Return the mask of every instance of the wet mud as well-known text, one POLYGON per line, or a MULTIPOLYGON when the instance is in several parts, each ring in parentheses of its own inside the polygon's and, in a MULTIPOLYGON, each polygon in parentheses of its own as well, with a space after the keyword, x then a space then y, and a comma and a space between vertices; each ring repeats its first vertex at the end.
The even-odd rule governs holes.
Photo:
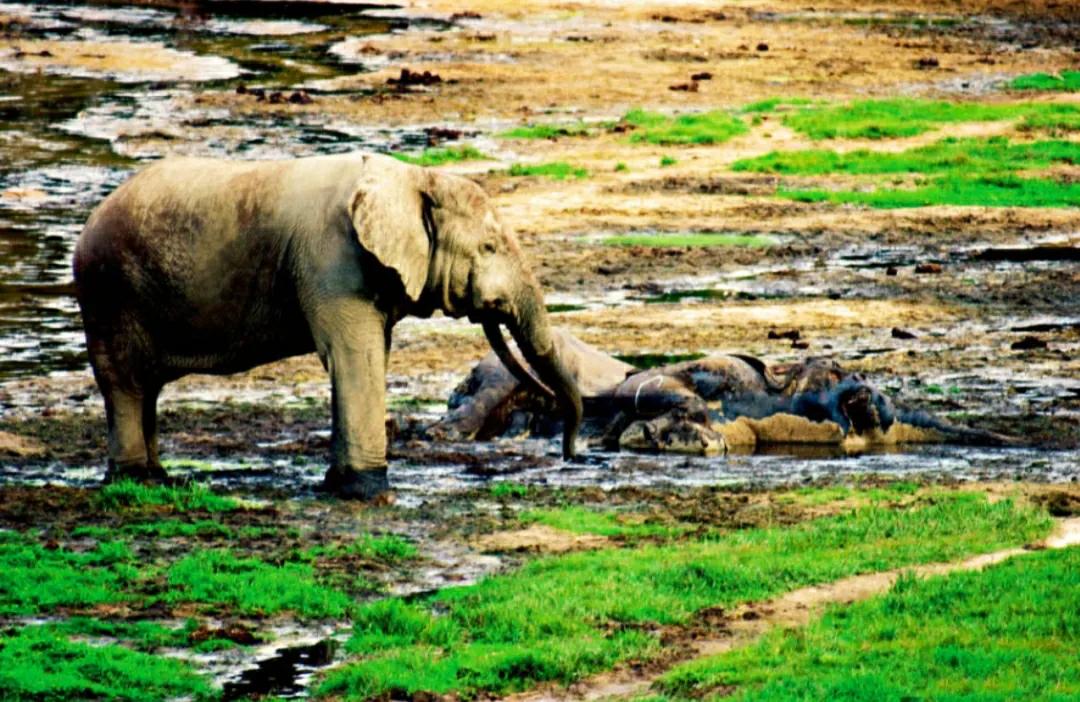
MULTIPOLYGON (((487 0, 396 8, 337 2, 177 2, 0 3, 0 529, 41 534, 44 543, 84 550, 93 547, 80 526, 123 535, 140 559, 165 560, 192 549, 225 548, 280 564, 313 547, 332 549, 316 559, 320 572, 360 601, 469 583, 540 554, 585 548, 622 547, 669 537, 583 536, 522 522, 523 512, 572 506, 613 510, 634 525, 689 525, 678 539, 749 527, 795 524, 838 508, 790 500, 788 488, 901 481, 972 488, 1033 501, 1057 516, 1076 515, 1080 461, 1080 282, 1075 209, 939 207, 887 211, 776 198, 784 178, 729 172, 735 159, 817 146, 768 113, 728 143, 687 147, 631 143, 618 118, 633 107, 670 112, 732 108, 775 96, 843 100, 877 97, 1020 100, 1002 86, 1016 74, 1075 68, 1076 14, 1069 4, 968 0, 947 8, 919 0, 891 4, 830 0, 811 9, 789 2, 712 9, 674 2, 572 9, 539 0, 514 8, 487 0), (245 501, 245 509, 223 513, 107 509, 96 496, 105 468, 105 416, 87 364, 69 267, 72 246, 91 208, 139 166, 170 154, 276 158, 359 150, 415 152, 439 145, 470 145, 486 159, 446 166, 482 184, 533 260, 557 326, 639 367, 707 354, 747 353, 780 363, 820 354, 867 375, 897 400, 982 429, 1025 437, 1032 445, 1013 448, 929 446, 848 454, 834 448, 788 445, 714 458, 609 453, 586 445, 576 463, 561 460, 558 442, 541 437, 464 444, 427 440, 422 429, 443 415, 447 396, 488 348, 477 328, 445 318, 404 321, 396 331, 390 364, 388 425, 394 504, 373 508, 338 503, 319 494, 329 443, 329 384, 317 359, 303 356, 229 377, 189 377, 166 388, 161 405, 163 455, 172 476, 245 501), (362 533, 398 535, 417 547, 416 559, 392 564, 331 551, 362 533), (755 245, 665 246, 617 244, 620 235, 660 237, 699 231, 736 235, 755 245), (589 177, 563 181, 508 176, 511 164, 551 161, 581 165, 589 177), (192 535, 148 536, 144 524, 171 519, 219 524, 192 535), (552 139, 506 139, 504 130, 537 122, 564 126, 552 139)), ((231 640, 235 648, 201 653, 179 648, 232 699, 309 696, 313 672, 341 659, 348 624, 161 606, 57 613, 180 624, 192 615, 208 638, 231 640)), ((827 148, 904 150, 947 136, 1029 138, 1011 122, 952 126, 890 143, 838 139, 827 148)), ((846 181, 805 178, 834 188, 846 181)))

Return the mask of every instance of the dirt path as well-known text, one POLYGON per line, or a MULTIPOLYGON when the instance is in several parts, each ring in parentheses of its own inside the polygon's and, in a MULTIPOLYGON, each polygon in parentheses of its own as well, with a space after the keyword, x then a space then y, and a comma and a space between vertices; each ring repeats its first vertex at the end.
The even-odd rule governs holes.
POLYGON ((744 605, 709 622, 710 632, 706 636, 685 642, 687 654, 666 660, 662 666, 620 670, 599 675, 567 688, 545 688, 507 697, 514 702, 559 702, 605 700, 645 696, 659 677, 677 663, 701 657, 716 655, 750 644, 774 627, 797 627, 806 625, 830 605, 849 604, 888 592, 903 572, 925 577, 983 569, 1039 548, 1058 549, 1080 545, 1080 516, 1060 520, 1053 534, 1039 545, 1001 550, 950 563, 937 563, 854 576, 831 583, 798 589, 769 601, 744 605))

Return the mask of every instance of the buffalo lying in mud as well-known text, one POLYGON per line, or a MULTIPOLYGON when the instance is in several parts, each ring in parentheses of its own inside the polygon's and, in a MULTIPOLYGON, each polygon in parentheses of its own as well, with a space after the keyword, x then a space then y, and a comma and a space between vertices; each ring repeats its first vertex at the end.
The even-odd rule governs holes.
MULTIPOLYGON (((741 355, 716 356, 642 370, 607 355, 562 330, 552 330, 560 359, 577 381, 585 403, 586 433, 610 450, 660 451, 709 455, 732 451, 748 451, 762 445, 799 443, 839 446, 848 451, 906 443, 954 443, 1001 445, 1016 443, 1010 437, 956 425, 924 412, 901 409, 859 374, 846 371, 834 361, 810 357, 798 363, 768 366, 759 359, 741 355)), ((447 415, 428 429, 431 436, 462 440, 506 436, 555 434, 559 415, 550 393, 534 378, 513 374, 493 352, 482 360, 452 394, 447 415)))

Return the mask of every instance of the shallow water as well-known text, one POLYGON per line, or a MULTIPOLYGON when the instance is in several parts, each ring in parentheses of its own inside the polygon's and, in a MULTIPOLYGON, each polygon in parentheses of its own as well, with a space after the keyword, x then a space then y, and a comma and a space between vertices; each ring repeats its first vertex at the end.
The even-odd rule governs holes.
POLYGON ((339 124, 316 114, 293 114, 234 120, 224 111, 210 108, 180 109, 181 103, 204 86, 221 87, 252 83, 270 90, 289 91, 313 79, 363 71, 363 66, 344 66, 329 48, 344 35, 353 37, 408 28, 410 19, 387 16, 366 3, 236 2, 212 4, 186 3, 183 11, 90 4, 0 3, 0 13, 17 18, 5 37, 13 40, 77 42, 129 42, 138 47, 169 46, 171 68, 142 71, 128 67, 105 71, 89 66, 36 65, 36 56, 18 57, 14 48, 0 55, 0 380, 86 367, 82 336, 71 288, 70 258, 74 242, 92 208, 141 164, 168 154, 271 158, 341 152, 354 149, 399 150, 424 146, 427 137, 422 128, 394 130, 374 126, 339 124))

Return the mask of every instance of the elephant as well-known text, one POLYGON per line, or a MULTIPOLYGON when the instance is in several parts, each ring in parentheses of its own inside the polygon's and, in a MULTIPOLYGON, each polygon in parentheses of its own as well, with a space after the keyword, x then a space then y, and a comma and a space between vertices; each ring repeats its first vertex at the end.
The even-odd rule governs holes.
POLYGON ((76 295, 81 310, 90 363, 104 399, 108 434, 108 480, 127 478, 150 481, 167 479, 159 458, 156 404, 163 385, 191 373, 229 374, 288 357, 316 351, 331 380, 331 457, 323 488, 344 498, 371 499, 389 489, 386 467, 385 379, 392 329, 406 315, 428 317, 436 311, 481 324, 492 349, 512 370, 559 406, 563 421, 563 456, 572 458, 583 406, 577 385, 556 354, 542 293, 514 236, 505 227, 481 187, 466 178, 407 164, 386 155, 354 153, 274 161, 168 158, 144 168, 122 184, 92 212, 76 243, 73 260, 76 295), (500 324, 508 328, 529 370, 510 353, 500 324))
MULTIPOLYGON (((958 425, 922 411, 900 408, 862 375, 847 371, 833 360, 811 357, 795 363, 770 366, 755 357, 737 354, 713 356, 642 370, 593 348, 562 329, 554 329, 555 346, 566 368, 578 379, 586 415, 585 433, 594 436, 603 448, 702 454, 755 450, 771 444, 833 445, 851 452, 874 446, 935 442, 994 445, 1016 444, 1011 437, 958 425)), ((461 440, 548 432, 558 423, 551 421, 554 405, 534 390, 535 382, 525 384, 491 353, 477 364, 451 395, 446 415, 428 429, 429 435, 461 440)))

